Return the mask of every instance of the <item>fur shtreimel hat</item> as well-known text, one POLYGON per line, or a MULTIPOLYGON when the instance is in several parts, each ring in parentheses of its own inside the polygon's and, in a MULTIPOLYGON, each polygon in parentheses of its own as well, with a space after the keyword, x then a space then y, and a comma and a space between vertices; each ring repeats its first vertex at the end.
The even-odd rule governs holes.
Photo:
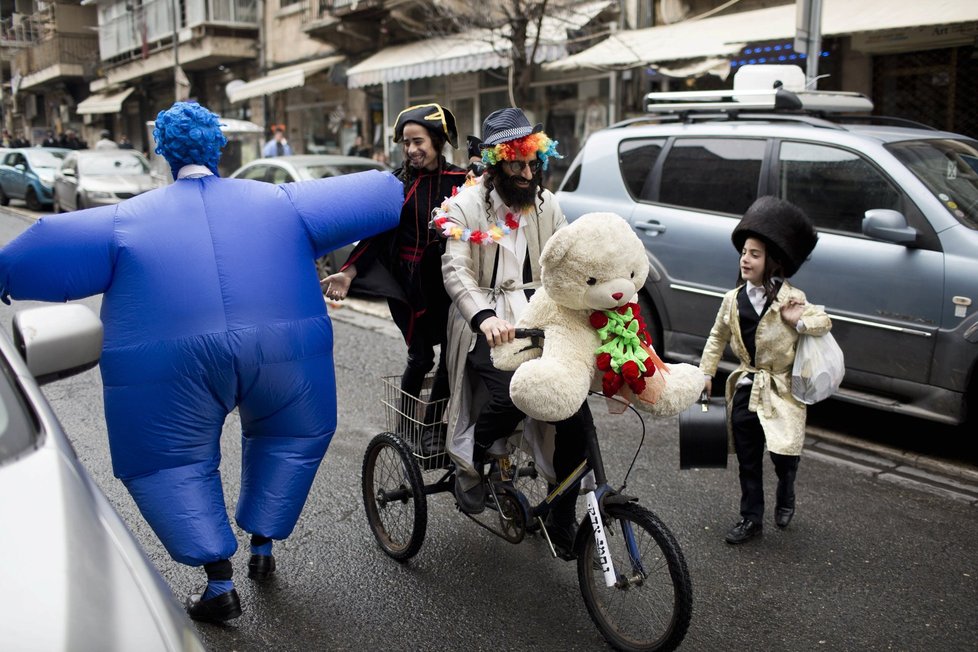
POLYGON ((796 205, 773 196, 766 196, 757 199, 748 209, 732 233, 732 241, 737 251, 741 252, 747 237, 758 237, 774 250, 770 252, 783 266, 785 277, 789 277, 795 274, 816 245, 818 237, 815 227, 805 213, 796 205))
POLYGON ((394 129, 394 143, 402 142, 404 126, 408 123, 414 122, 421 125, 431 131, 443 134, 451 146, 456 149, 458 136, 455 116, 446 108, 436 103, 430 103, 408 107, 401 112, 396 119, 394 129))

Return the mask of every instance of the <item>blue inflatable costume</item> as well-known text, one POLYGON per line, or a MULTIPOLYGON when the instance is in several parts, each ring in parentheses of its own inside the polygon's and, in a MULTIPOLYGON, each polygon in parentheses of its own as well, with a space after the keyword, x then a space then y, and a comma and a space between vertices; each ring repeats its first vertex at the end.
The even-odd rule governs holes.
POLYGON ((342 245, 395 228, 398 223, 404 186, 389 173, 371 172, 277 186, 255 181, 219 178, 215 171, 225 139, 217 115, 195 103, 180 102, 158 115, 154 137, 177 182, 118 204, 42 218, 0 252, 0 298, 65 301, 103 293, 101 316, 105 330, 101 368, 108 435, 115 476, 122 480, 150 525, 175 561, 206 568, 208 589, 187 601, 190 615, 199 620, 224 621, 242 613, 233 585, 230 558, 238 547, 225 506, 220 473, 220 437, 227 414, 238 407, 242 426, 241 486, 235 517, 238 525, 253 536, 249 576, 261 580, 275 569, 270 540, 286 538, 292 532, 337 425, 331 327, 316 272, 315 259, 342 245))

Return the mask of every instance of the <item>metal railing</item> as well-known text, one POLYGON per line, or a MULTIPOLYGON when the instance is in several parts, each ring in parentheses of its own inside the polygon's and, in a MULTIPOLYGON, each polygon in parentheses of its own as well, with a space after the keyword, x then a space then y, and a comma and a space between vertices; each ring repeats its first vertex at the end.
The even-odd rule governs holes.
POLYGON ((123 54, 143 49, 147 44, 159 41, 172 42, 174 30, 174 4, 176 2, 178 29, 190 28, 207 25, 216 25, 235 28, 258 29, 258 0, 210 0, 181 3, 177 0, 148 0, 141 5, 103 22, 100 11, 99 44, 102 59, 107 60, 123 54))
POLYGON ((59 64, 66 64, 87 65, 98 59, 99 52, 97 36, 93 34, 89 36, 73 34, 56 34, 18 52, 15 60, 17 67, 25 76, 59 64))

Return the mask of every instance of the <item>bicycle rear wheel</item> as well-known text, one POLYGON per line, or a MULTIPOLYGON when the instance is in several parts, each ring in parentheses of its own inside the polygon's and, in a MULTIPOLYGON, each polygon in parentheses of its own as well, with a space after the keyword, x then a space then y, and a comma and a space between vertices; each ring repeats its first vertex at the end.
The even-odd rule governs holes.
POLYGON ((672 651, 681 643, 688 629, 692 611, 692 588, 686 563, 678 544, 664 524, 650 511, 637 504, 606 504, 604 518, 605 535, 618 579, 614 586, 606 587, 591 525, 587 520, 582 526, 586 531, 578 561, 578 574, 582 595, 590 616, 609 644, 620 651, 672 651))
POLYGON ((362 467, 362 491, 367 520, 378 543, 387 555, 399 561, 404 561, 412 557, 419 551, 425 537, 427 524, 427 507, 423 481, 419 467, 407 445, 400 437, 388 432, 376 435, 367 446, 362 467))

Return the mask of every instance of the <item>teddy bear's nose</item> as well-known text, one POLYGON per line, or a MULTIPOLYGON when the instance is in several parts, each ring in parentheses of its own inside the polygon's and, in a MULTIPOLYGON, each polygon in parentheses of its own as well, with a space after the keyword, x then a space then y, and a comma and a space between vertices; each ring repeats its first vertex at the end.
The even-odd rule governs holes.
POLYGON ((623 297, 623 293, 619 292, 615 292, 617 293, 612 294, 612 298, 617 301, 618 300, 619 300, 623 297))

